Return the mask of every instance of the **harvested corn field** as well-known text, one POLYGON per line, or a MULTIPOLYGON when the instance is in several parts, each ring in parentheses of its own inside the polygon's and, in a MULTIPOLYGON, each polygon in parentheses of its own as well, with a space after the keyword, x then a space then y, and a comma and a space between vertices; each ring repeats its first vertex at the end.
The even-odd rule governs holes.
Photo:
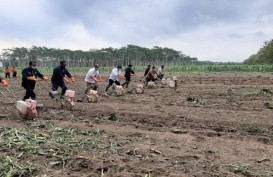
MULTIPOLYGON (((49 177, 53 176, 72 177, 109 177, 120 176, 141 177, 226 176, 273 176, 273 118, 272 114, 273 104, 273 78, 272 74, 258 73, 177 73, 178 88, 175 90, 159 83, 153 88, 144 90, 144 94, 137 94, 133 91, 120 96, 102 94, 107 82, 100 83, 98 92, 99 96, 97 103, 79 102, 75 102, 74 110, 62 109, 60 103, 51 99, 47 90, 37 82, 36 91, 38 104, 43 104, 43 107, 37 108, 38 114, 35 121, 22 120, 15 107, 6 99, 2 95, 0 98, 1 110, 0 141, 1 159, 0 175, 49 177)), ((20 86, 20 78, 8 79, 10 89, 21 99, 25 92, 20 86)), ((68 84, 69 89, 75 90, 78 98, 84 96, 78 92, 84 92, 84 75, 77 75, 75 86, 68 84)), ((143 77, 134 77, 129 86, 128 90, 142 83, 143 77)), ((107 76, 103 79, 107 81, 107 76)))

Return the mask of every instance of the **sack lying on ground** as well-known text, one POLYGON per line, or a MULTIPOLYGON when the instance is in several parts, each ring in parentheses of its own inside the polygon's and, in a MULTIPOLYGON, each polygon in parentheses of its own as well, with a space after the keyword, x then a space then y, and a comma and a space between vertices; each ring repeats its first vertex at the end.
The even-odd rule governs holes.
POLYGON ((167 84, 167 80, 164 78, 162 78, 161 83, 162 85, 166 85, 167 84))
POLYGON ((150 82, 152 81, 148 82, 147 87, 147 88, 151 89, 155 88, 155 82, 150 82))
POLYGON ((123 87, 121 86, 116 86, 114 92, 116 95, 116 96, 120 96, 125 94, 125 91, 123 87))
POLYGON ((144 92, 144 86, 141 84, 137 84, 137 88, 136 86, 135 91, 137 94, 143 94, 144 92))
POLYGON ((98 102, 98 92, 94 90, 90 90, 88 94, 87 95, 87 101, 90 103, 94 103, 98 102))
POLYGON ((168 87, 173 88, 175 87, 175 82, 173 80, 169 80, 167 83, 168 87))
POLYGON ((67 110, 72 110, 75 105, 74 101, 69 97, 65 97, 61 104, 61 107, 64 108, 69 109, 67 110))
POLYGON ((37 109, 36 111, 37 101, 29 99, 25 100, 27 101, 17 101, 16 103, 16 107, 19 112, 19 113, 22 117, 23 118, 29 120, 34 120, 37 115, 37 109))

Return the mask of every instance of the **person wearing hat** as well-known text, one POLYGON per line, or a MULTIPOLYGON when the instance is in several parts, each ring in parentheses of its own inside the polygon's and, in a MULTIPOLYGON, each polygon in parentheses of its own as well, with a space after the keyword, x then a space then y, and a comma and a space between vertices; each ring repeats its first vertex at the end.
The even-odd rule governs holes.
POLYGON ((120 81, 119 80, 124 78, 124 77, 121 72, 122 67, 123 66, 119 65, 117 67, 113 69, 109 78, 109 83, 106 88, 105 91, 106 93, 109 88, 110 87, 115 83, 116 85, 120 85, 120 81))
POLYGON ((129 64, 127 68, 125 70, 125 75, 126 81, 122 84, 123 88, 125 85, 127 89, 128 87, 128 86, 131 80, 131 75, 134 76, 135 76, 135 73, 132 69, 132 64, 129 64))
POLYGON ((147 86, 148 82, 153 81, 153 82, 158 79, 158 77, 156 72, 156 68, 154 65, 151 70, 147 73, 146 78, 145 86, 147 86))

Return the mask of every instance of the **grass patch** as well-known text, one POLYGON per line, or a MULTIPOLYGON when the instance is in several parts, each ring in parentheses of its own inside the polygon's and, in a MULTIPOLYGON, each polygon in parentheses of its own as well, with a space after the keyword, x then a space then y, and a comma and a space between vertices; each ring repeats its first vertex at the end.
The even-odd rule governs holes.
POLYGON ((260 89, 258 90, 247 92, 242 93, 245 95, 256 96, 263 94, 273 94, 273 90, 265 89, 260 89))
POLYGON ((265 130, 263 128, 256 124, 252 124, 254 125, 248 125, 244 127, 243 128, 244 131, 251 133, 261 133, 265 130))

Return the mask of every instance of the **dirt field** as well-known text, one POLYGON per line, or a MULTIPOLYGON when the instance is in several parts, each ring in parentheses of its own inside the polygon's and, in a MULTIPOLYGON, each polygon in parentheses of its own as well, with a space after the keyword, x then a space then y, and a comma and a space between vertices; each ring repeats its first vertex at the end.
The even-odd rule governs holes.
MULTIPOLYGON (((38 108, 38 118, 34 121, 25 121, 20 118, 14 106, 1 96, 0 101, 1 106, 0 133, 0 159, 3 163, 0 169, 2 173, 8 164, 18 164, 11 167, 27 176, 51 177, 115 177, 119 176, 130 177, 168 177, 197 176, 201 177, 220 176, 273 176, 273 122, 272 107, 273 75, 261 73, 183 73, 178 75, 178 87, 177 91, 158 84, 155 89, 145 89, 145 94, 128 94, 119 97, 113 96, 107 97, 100 95, 98 103, 76 103, 74 111, 60 109, 60 103, 50 99, 48 92, 38 83, 36 89, 38 103, 43 104, 43 108, 38 108)), ((8 79, 10 89, 15 92, 19 98, 23 98, 24 92, 20 85, 21 79, 8 79)), ((85 85, 83 80, 84 76, 76 76, 77 88, 83 90, 85 85)), ((142 82, 142 77, 136 77, 131 83, 131 87, 142 82)), ((104 90, 107 83, 105 82, 100 85, 100 93, 104 90)))

